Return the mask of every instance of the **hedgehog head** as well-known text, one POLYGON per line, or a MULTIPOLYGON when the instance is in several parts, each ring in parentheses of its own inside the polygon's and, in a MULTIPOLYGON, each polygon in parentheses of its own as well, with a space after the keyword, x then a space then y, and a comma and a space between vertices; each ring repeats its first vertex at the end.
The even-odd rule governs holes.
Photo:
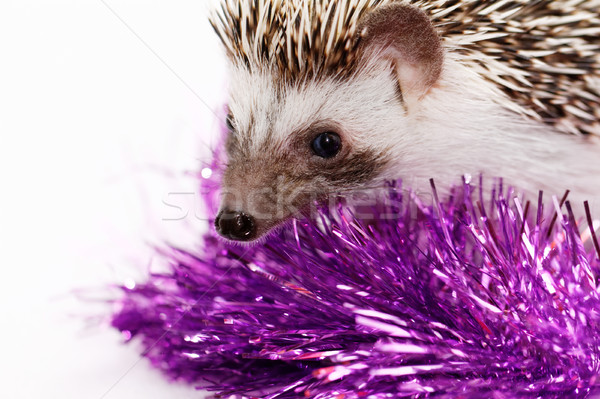
POLYGON ((384 172, 394 149, 389 143, 401 140, 414 141, 408 126, 411 113, 418 102, 436 82, 441 72, 443 57, 441 42, 428 17, 420 10, 404 3, 381 0, 316 0, 272 1, 252 0, 225 0, 221 8, 212 18, 213 25, 225 45, 231 66, 231 81, 228 123, 230 130, 227 145, 228 162, 222 185, 222 206, 216 221, 216 229, 227 238, 240 241, 256 240, 314 202, 335 193, 359 190, 376 185, 386 177, 384 172))

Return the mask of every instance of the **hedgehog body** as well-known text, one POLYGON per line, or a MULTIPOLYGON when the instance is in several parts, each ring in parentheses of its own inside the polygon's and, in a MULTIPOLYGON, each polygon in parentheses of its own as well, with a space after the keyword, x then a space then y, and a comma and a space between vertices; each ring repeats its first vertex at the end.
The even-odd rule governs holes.
POLYGON ((227 146, 229 159, 223 182, 223 206, 215 225, 225 237, 245 241, 257 239, 313 201, 334 192, 345 192, 381 186, 384 180, 401 178, 411 187, 426 193, 430 177, 448 187, 465 174, 502 177, 521 191, 535 193, 541 189, 557 195, 570 188, 574 199, 600 201, 600 1, 480 1, 306 0, 225 0, 211 22, 224 43, 231 64, 230 135, 227 146))

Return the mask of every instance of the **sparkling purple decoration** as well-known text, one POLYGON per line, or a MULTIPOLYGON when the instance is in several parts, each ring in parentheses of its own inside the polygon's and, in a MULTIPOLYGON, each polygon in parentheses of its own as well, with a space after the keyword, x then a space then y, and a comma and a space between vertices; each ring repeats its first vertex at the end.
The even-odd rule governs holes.
MULTIPOLYGON (((558 214, 559 201, 549 198, 527 203, 499 187, 487 196, 466 183, 448 199, 427 206, 391 183, 386 203, 371 208, 375 217, 358 220, 341 199, 334 207, 320 207, 314 219, 296 220, 257 246, 241 246, 225 243, 211 232, 204 237, 205 246, 188 251, 172 247, 161 249, 157 254, 170 262, 169 272, 150 275, 146 282, 124 290, 111 324, 129 338, 141 341, 146 357, 169 377, 230 397, 401 398, 535 398, 593 397, 600 394, 600 309, 598 244, 589 217, 576 221, 567 201, 558 214)), ((209 190, 206 201, 211 207, 218 189, 218 173, 204 183, 209 190)))

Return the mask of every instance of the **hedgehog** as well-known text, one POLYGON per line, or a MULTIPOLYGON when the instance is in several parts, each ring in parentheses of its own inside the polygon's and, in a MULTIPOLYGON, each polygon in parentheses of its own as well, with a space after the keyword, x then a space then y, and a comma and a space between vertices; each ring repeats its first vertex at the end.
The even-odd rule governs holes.
POLYGON ((588 200, 597 205, 600 196, 600 0, 507 0, 485 1, 457 0, 413 1, 383 0, 221 0, 209 20, 223 43, 229 63, 231 79, 227 121, 229 131, 225 146, 227 160, 223 175, 221 207, 215 221, 216 230, 228 240, 247 242, 258 240, 317 201, 335 194, 368 192, 397 179, 426 200, 432 178, 442 195, 449 195, 452 185, 470 177, 485 176, 487 181, 500 178, 522 193, 536 195, 539 191, 559 197, 569 189, 572 201, 588 200))

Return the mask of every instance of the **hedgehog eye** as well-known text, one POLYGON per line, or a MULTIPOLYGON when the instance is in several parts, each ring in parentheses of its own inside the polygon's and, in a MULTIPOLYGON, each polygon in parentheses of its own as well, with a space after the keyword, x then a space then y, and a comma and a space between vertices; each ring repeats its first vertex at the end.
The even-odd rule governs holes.
POLYGON ((233 121, 233 117, 230 112, 226 117, 225 122, 226 126, 229 132, 231 132, 234 130, 233 121))
POLYGON ((325 132, 318 135, 312 142, 311 146, 314 153, 318 156, 324 158, 331 158, 337 155, 341 148, 341 139, 339 135, 333 132, 325 132))

